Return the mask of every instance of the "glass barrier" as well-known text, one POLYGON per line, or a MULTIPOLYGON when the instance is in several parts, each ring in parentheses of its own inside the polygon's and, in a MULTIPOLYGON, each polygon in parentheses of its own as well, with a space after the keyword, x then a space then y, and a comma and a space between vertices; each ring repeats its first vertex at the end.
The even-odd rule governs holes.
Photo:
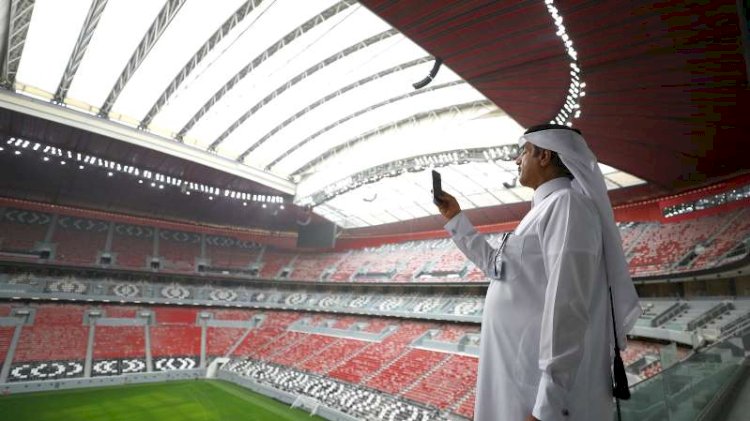
POLYGON ((750 338, 733 337, 722 341, 693 354, 656 375, 632 386, 630 400, 620 402, 622 421, 688 421, 697 420, 702 413, 706 411, 714 398, 721 395, 724 389, 734 377, 741 373, 742 364, 750 350, 750 338))

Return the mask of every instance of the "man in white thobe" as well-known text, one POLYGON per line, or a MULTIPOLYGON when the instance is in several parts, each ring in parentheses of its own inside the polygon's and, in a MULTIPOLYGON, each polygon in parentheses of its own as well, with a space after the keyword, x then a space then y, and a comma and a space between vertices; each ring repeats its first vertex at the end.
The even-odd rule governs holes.
POLYGON ((519 168, 518 182, 534 189, 531 209, 512 234, 504 237, 499 247, 493 247, 474 228, 453 197, 446 193, 437 204, 441 212, 449 221, 445 227, 460 250, 490 278, 483 314, 475 409, 475 421, 514 421, 535 420, 600 421, 612 419, 613 409, 611 372, 613 335, 608 286, 613 286, 620 344, 641 312, 627 269, 617 231, 617 244, 613 245, 614 220, 601 173, 593 156, 579 132, 565 126, 543 125, 529 129, 520 141, 521 152, 516 162, 519 168))

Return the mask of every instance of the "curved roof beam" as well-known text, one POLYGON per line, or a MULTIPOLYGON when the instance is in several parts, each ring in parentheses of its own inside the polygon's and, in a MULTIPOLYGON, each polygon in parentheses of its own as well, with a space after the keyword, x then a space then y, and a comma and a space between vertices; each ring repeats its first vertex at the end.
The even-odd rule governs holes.
POLYGON ((208 150, 214 150, 235 130, 250 117, 263 107, 269 103, 294 85, 336 61, 344 58, 351 54, 398 34, 398 30, 391 29, 368 38, 332 55, 324 60, 312 66, 294 77, 279 87, 256 104, 234 122, 209 146, 208 150))
POLYGON ((324 22, 328 19, 343 11, 352 5, 358 3, 354 0, 343 0, 338 3, 330 7, 311 19, 307 21, 275 43, 245 66, 214 94, 179 131, 176 137, 180 141, 188 131, 228 92, 241 80, 257 67, 278 51, 291 42, 303 35, 311 29, 324 22))
POLYGON ((381 107, 386 106, 395 102, 429 92, 462 84, 467 83, 463 80, 459 80, 412 91, 402 95, 395 97, 389 99, 362 109, 344 117, 314 133, 297 144, 276 158, 264 168, 269 171, 274 166, 303 146, 312 141, 319 136, 344 123, 350 120, 381 107))
POLYGON ((7 29, 7 35, 2 67, 0 70, 0 83, 7 88, 13 90, 15 79, 17 73, 31 20, 35 3, 35 0, 11 0, 9 3, 9 17, 7 29))
POLYGON ((140 128, 146 128, 186 78, 197 66, 229 32, 262 3, 263 0, 248 0, 237 9, 209 38, 188 61, 170 83, 150 109, 140 123, 140 128))
POLYGON ((446 150, 394 160, 364 169, 332 184, 340 187, 330 192, 326 187, 302 198, 297 199, 295 203, 305 206, 317 206, 335 197, 356 189, 363 185, 385 178, 400 175, 405 172, 420 172, 432 168, 458 163, 464 163, 480 161, 494 161, 498 160, 513 161, 518 154, 518 147, 514 144, 510 145, 475 148, 465 148, 446 150), (451 162, 447 161, 441 161, 440 158, 447 155, 455 155, 455 159, 451 162), (344 180, 351 180, 346 184, 340 184, 344 180))
POLYGON ((73 50, 55 94, 54 101, 59 103, 63 103, 73 79, 84 56, 89 43, 95 31, 108 0, 93 0, 73 50))
POLYGON ((406 123, 414 123, 429 118, 452 112, 460 112, 479 107, 495 106, 491 101, 485 99, 483 100, 473 101, 418 113, 403 119, 379 127, 364 133, 344 143, 334 147, 326 151, 308 162, 298 169, 293 172, 290 176, 297 176, 344 150, 352 147, 373 137, 381 134, 385 131, 394 129, 406 123))
POLYGON ((108 95, 104 103, 100 108, 100 116, 107 117, 113 105, 129 80, 143 62, 152 48, 177 14, 184 4, 186 0, 168 0, 160 11, 156 18, 149 28, 117 80, 114 86, 108 95))
POLYGON ((427 62, 434 59, 430 56, 425 56, 390 68, 362 79, 344 87, 322 98, 302 109, 272 129, 246 150, 242 154, 238 156, 237 160, 241 162, 253 151, 259 147, 275 134, 305 114, 325 103, 351 90, 390 74, 427 62))

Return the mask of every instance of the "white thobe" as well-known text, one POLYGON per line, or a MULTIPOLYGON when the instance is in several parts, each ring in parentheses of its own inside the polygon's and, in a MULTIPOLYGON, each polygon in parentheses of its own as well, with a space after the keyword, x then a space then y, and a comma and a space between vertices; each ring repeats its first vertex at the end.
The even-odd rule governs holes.
POLYGON ((501 247, 494 248, 477 232, 463 213, 457 215, 445 225, 459 249, 491 279, 484 304, 474 420, 483 421, 523 421, 530 414, 543 421, 604 421, 612 419, 611 370, 611 324, 604 262, 602 256, 602 236, 600 220, 593 202, 585 196, 571 189, 568 178, 557 178, 540 185, 534 193, 531 209, 501 247))

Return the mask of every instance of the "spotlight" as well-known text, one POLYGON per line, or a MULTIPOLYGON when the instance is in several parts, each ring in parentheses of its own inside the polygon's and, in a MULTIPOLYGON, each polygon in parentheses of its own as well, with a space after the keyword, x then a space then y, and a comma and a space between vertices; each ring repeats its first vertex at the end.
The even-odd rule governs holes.
POLYGON ((243 206, 247 206, 247 202, 243 202, 243 206))
POLYGON ((143 180, 139 179, 138 182, 139 184, 143 184, 143 180))
POLYGON ((159 189, 163 189, 164 187, 164 186, 160 184, 159 187, 159 189))
POLYGON ((43 159, 45 162, 48 161, 49 161, 49 157, 48 156, 44 156, 43 159))
POLYGON ((209 200, 213 200, 213 196, 209 196, 209 200))
POLYGON ((190 191, 186 191, 186 195, 190 195, 191 194, 190 191))
POLYGON ((151 182, 150 185, 151 187, 155 187, 157 185, 153 182, 151 182))
POLYGON ((60 162, 61 165, 65 165, 67 163, 64 161, 65 160, 61 161, 60 162))
POLYGON ((262 206, 262 208, 266 208, 267 207, 265 203, 263 203, 262 206))
POLYGON ((113 174, 112 172, 108 172, 108 176, 110 177, 114 175, 113 174))
POLYGON ((79 165, 79 169, 84 169, 84 166, 83 165, 79 165))
POLYGON ((4 148, 2 147, 0 147, 0 152, 4 151, 4 148))
POLYGON ((17 150, 13 153, 16 155, 20 155, 21 153, 21 152, 17 150))
POLYGON ((284 205, 280 205, 280 209, 283 209, 281 210, 285 209, 284 205))

